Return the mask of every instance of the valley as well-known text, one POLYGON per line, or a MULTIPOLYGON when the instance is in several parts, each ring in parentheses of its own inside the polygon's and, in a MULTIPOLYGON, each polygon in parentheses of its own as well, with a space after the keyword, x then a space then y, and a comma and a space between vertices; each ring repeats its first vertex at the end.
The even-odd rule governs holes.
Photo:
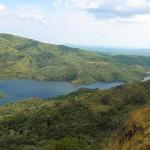
POLYGON ((131 148, 134 150, 149 150, 150 146, 149 140, 150 134, 149 130, 150 126, 149 118, 150 114, 150 83, 149 79, 150 65, 150 56, 122 55, 111 55, 83 50, 62 45, 58 45, 50 44, 8 34, 0 34, 0 112, 0 148, 3 150, 127 150, 131 148))
POLYGON ((0 0, 0 150, 150 150, 150 0, 47 0, 0 0))

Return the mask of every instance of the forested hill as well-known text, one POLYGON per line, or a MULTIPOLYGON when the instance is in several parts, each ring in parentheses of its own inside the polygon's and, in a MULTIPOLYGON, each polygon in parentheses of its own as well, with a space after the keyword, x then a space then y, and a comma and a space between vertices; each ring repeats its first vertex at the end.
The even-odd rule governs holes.
POLYGON ((68 81, 76 83, 88 83, 98 81, 114 81, 118 80, 129 81, 134 81, 143 79, 143 78, 150 69, 150 57, 128 56, 114 56, 104 55, 104 54, 85 51, 79 49, 68 47, 61 45, 48 44, 29 39, 7 34, 0 34, 0 79, 13 78, 11 79, 18 78, 26 79, 47 80, 59 80, 68 81))
POLYGON ((100 91, 102 90, 95 90, 81 89, 78 91, 65 96, 60 97, 53 99, 44 100, 32 99, 18 102, 14 104, 9 104, 0 108, 0 149, 5 150, 127 150, 131 149, 134 150, 149 150, 150 146, 150 81, 145 82, 134 84, 127 84, 108 90, 100 91))

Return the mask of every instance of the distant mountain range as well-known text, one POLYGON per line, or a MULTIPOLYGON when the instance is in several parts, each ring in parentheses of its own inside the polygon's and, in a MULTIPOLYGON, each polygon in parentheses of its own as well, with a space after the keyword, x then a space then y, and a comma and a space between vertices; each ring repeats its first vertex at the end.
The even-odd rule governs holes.
POLYGON ((69 46, 83 49, 91 51, 99 52, 112 55, 131 55, 146 56, 150 56, 150 49, 142 48, 133 48, 125 47, 127 48, 119 47, 115 47, 99 46, 88 46, 73 44, 66 44, 69 46))
POLYGON ((74 83, 89 83, 99 81, 113 81, 120 80, 129 82, 130 81, 135 81, 142 80, 147 74, 150 70, 150 57, 138 56, 114 55, 109 55, 101 53, 82 50, 78 48, 72 48, 67 46, 61 45, 57 45, 44 43, 30 39, 25 38, 7 34, 0 34, 0 79, 25 79, 48 80, 53 80, 68 81, 74 83))

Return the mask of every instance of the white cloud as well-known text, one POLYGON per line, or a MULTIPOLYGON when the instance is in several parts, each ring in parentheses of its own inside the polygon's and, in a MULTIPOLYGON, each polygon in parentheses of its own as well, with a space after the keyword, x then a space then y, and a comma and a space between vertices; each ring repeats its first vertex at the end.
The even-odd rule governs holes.
POLYGON ((27 5, 7 6, 7 11, 0 18, 0 32, 12 33, 14 34, 36 39, 47 42, 61 44, 68 43, 72 43, 90 45, 96 45, 119 46, 128 46, 143 47, 150 48, 150 28, 149 30, 150 22, 150 13, 149 5, 148 1, 144 0, 93 0, 54 0, 58 3, 55 3, 55 7, 49 7, 46 2, 47 6, 37 5, 27 5))
POLYGON ((2 4, 0 4, 0 14, 2 14, 6 9, 6 7, 2 4))
POLYGON ((150 2, 147 0, 127 0, 127 4, 126 5, 127 7, 138 8, 145 8, 150 6, 150 2))
POLYGON ((63 2, 65 0, 56 0, 54 3, 55 8, 56 7, 59 7, 63 2))
POLYGON ((150 14, 145 14, 147 15, 135 15, 137 16, 123 18, 119 17, 113 20, 113 19, 110 21, 114 21, 122 23, 150 23, 150 14))
POLYGON ((92 0, 94 1, 88 0, 81 0, 83 1, 79 0, 72 0, 68 1, 68 4, 71 4, 78 8, 83 9, 94 9, 98 8, 101 4, 101 0, 92 0))
POLYGON ((53 4, 58 7, 59 6, 63 4, 67 5, 66 6, 71 8, 74 7, 81 9, 94 9, 98 8, 101 4, 102 1, 100 0, 91 0, 93 1, 89 0, 55 0, 57 1, 53 4))
POLYGON ((46 21, 46 16, 41 12, 37 10, 27 10, 25 11, 20 13, 18 16, 20 19, 30 20, 37 21, 42 23, 46 23, 47 19, 46 21))
POLYGON ((112 19, 121 18, 126 19, 130 17, 132 18, 137 16, 138 15, 146 15, 150 14, 150 0, 56 0, 57 6, 66 6, 69 8, 77 8, 82 10, 86 10, 88 12, 92 14, 98 19, 112 19))

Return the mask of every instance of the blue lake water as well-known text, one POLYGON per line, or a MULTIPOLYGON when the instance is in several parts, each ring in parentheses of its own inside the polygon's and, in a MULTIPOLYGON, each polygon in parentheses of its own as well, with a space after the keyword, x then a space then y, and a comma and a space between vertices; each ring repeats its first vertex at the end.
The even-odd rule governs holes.
POLYGON ((0 105, 6 104, 11 102, 15 102, 15 101, 33 97, 44 98, 53 97, 57 96, 64 95, 77 90, 81 88, 85 88, 94 89, 98 88, 101 89, 107 89, 117 86, 123 83, 119 82, 107 83, 101 82, 97 82, 92 84, 84 85, 73 85, 67 82, 55 81, 44 81, 26 80, 0 80, 0 92, 3 92, 5 95, 6 96, 2 99, 0 99, 0 105))
POLYGON ((150 76, 146 77, 145 76, 144 81, 146 81, 150 80, 150 76))

